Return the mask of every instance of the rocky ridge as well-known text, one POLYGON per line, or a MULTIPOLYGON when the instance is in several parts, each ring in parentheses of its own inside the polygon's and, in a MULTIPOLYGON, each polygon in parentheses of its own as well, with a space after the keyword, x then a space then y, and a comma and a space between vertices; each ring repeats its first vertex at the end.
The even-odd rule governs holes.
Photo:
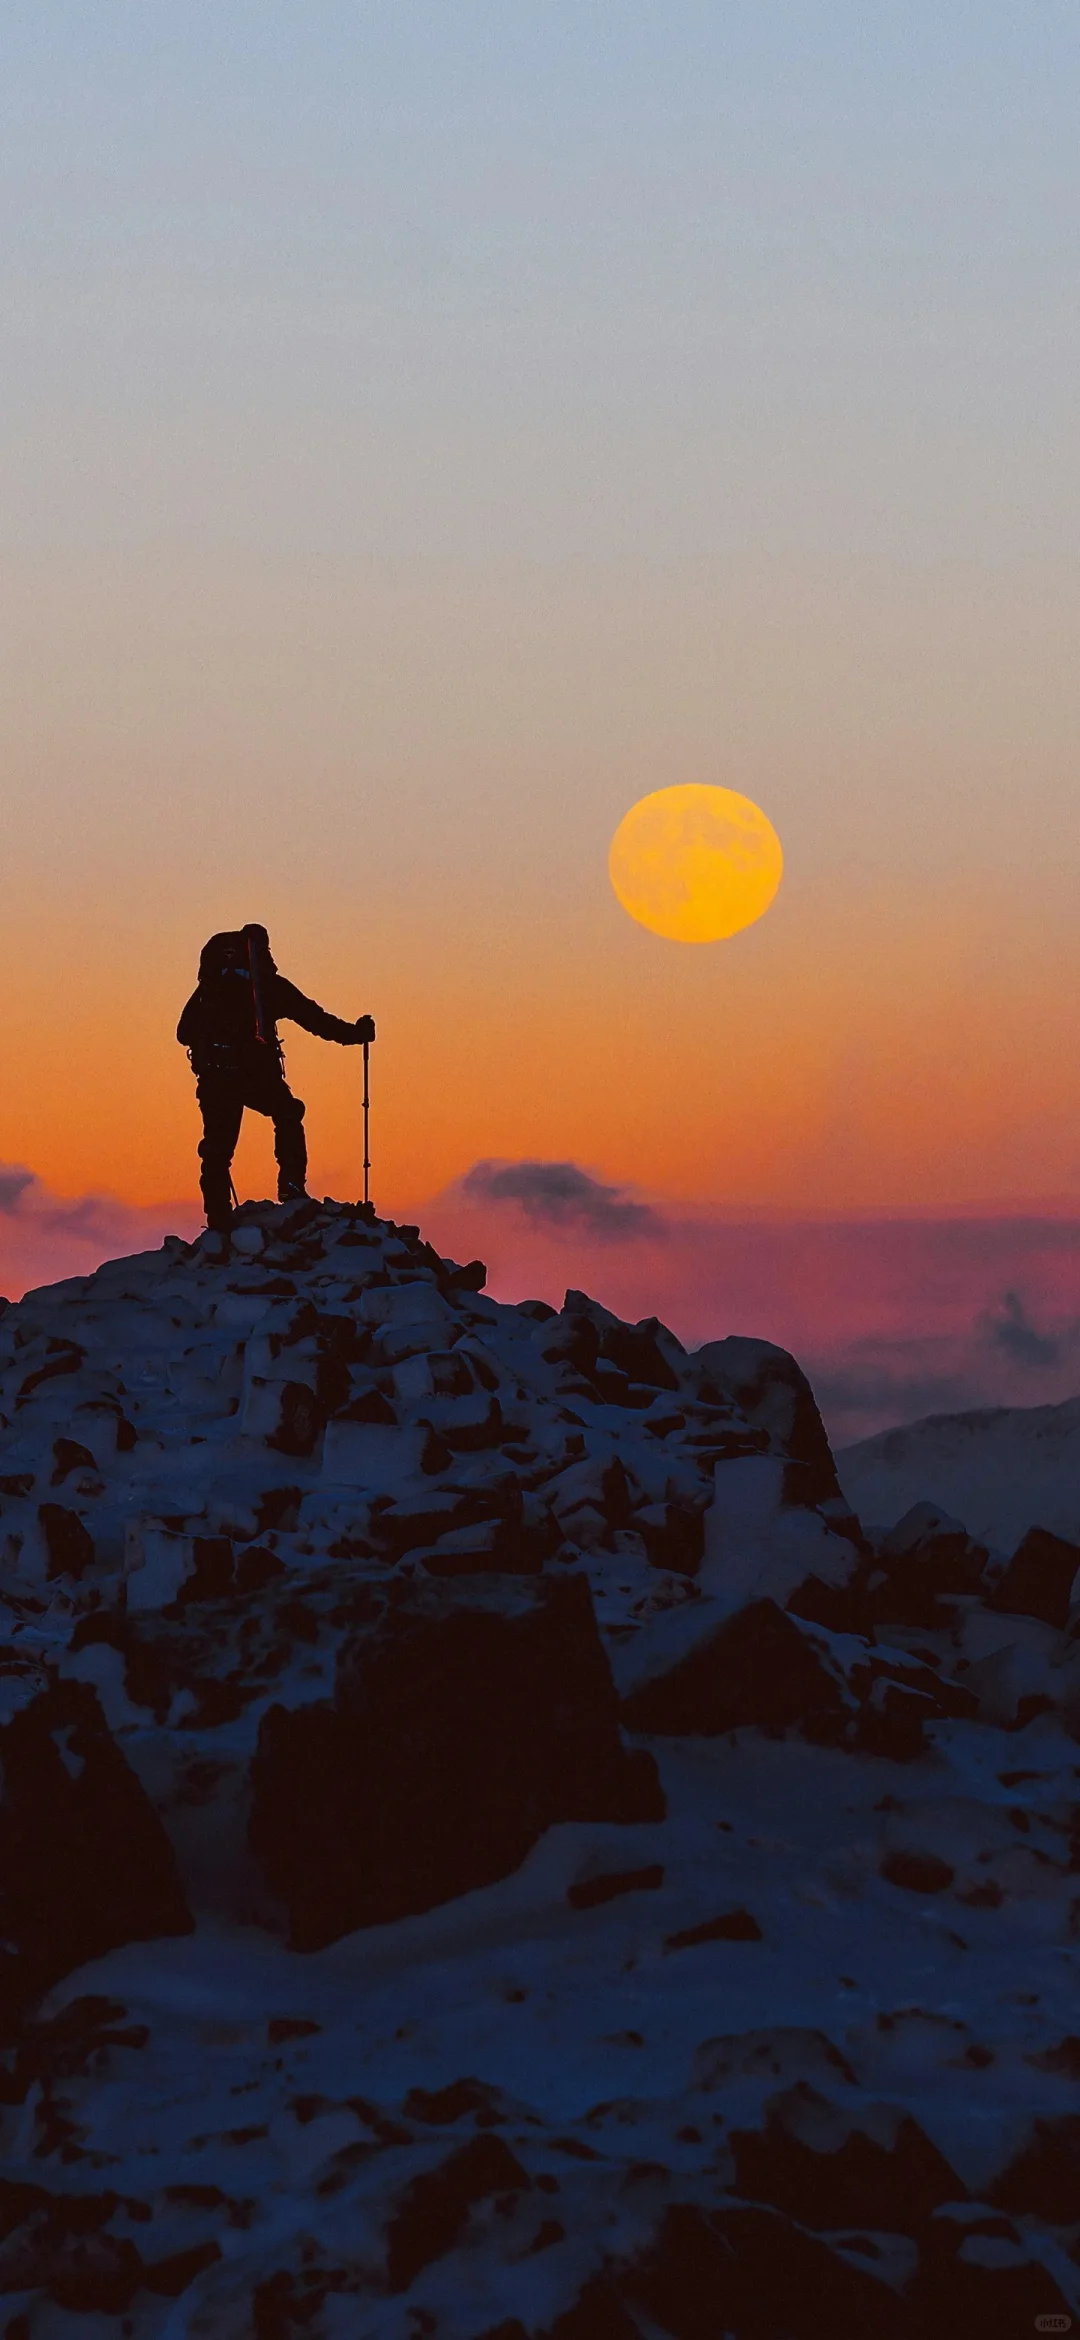
POLYGON ((1074 2031, 1080 1914, 1080 1651, 1071 1596, 1080 1549, 1035 1525, 1010 1557, 924 1501, 890 1530, 865 1531, 847 1505, 809 1386, 792 1358, 763 1342, 728 1338, 689 1355, 656 1320, 627 1326, 585 1295, 503 1307, 411 1230, 334 1203, 244 1209, 228 1263, 181 1241, 34 1294, 0 1315, 0 1859, 5 2177, 0 2183, 0 2328, 13 2340, 61 2333, 455 2340, 815 2340, 818 2333, 1010 2332, 1079 2308, 1080 2050, 1074 2031))

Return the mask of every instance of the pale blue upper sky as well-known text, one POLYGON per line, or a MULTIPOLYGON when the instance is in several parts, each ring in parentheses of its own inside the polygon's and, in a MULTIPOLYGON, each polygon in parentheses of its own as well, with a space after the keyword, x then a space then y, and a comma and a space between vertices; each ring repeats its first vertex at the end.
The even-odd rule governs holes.
MULTIPOLYGON (((928 694, 995 690, 1004 654, 1026 703, 1065 692, 1075 618, 1079 13, 1072 0, 905 0, 904 7, 566 0, 557 5, 381 0, 381 4, 7 0, 0 39, 5 564, 41 587, 96 574, 105 603, 135 569, 172 615, 168 582, 272 573, 295 606, 299 651, 324 594, 400 596, 394 627, 444 628, 451 659, 489 688, 508 653, 525 707, 563 648, 560 604, 580 645, 599 603, 594 686, 602 701, 636 670, 637 721, 653 724, 701 673, 640 676, 640 628, 678 638, 725 603, 742 649, 820 727, 819 698, 843 678, 866 702, 840 722, 914 721, 912 674, 928 659, 928 694), (852 622, 863 637, 858 661, 845 663, 852 622)), ((771 779, 766 674, 734 722, 771 779)))

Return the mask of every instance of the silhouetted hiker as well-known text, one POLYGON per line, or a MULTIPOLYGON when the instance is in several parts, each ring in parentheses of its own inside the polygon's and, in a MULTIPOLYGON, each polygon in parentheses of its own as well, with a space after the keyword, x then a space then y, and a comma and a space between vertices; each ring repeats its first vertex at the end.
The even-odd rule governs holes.
POLYGON ((231 1165, 245 1106, 273 1119, 279 1201, 303 1198, 306 1191, 307 1153, 303 1122, 305 1107, 286 1084, 282 1051, 276 1029, 278 1018, 290 1019, 317 1036, 346 1045, 359 1045, 376 1036, 370 1015, 349 1023, 326 1012, 280 975, 271 954, 266 928, 250 923, 241 930, 212 935, 201 953, 198 986, 184 1008, 177 1030, 178 1041, 187 1048, 197 1080, 197 1095, 203 1118, 200 1182, 208 1227, 227 1234, 231 1220, 231 1165))

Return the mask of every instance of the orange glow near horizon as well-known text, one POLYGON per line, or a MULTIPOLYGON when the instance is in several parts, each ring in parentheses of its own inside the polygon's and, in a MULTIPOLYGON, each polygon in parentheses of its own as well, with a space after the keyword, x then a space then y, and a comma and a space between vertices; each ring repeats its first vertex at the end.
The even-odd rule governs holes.
MULTIPOLYGON (((786 910, 722 956, 722 973, 700 980, 705 954, 675 952, 611 914, 608 927, 573 917, 523 930, 517 946, 467 915, 423 933, 408 901, 370 921, 358 943, 285 911, 270 927, 281 970, 337 1014, 376 1013, 380 1036, 372 1053, 374 1194, 381 1208, 412 1214, 480 1157, 574 1159, 621 1184, 710 1205, 792 1210, 936 1207, 1075 1192, 1079 1175, 1070 1004, 1080 978, 1079 951, 1050 939, 1042 961, 1035 940, 956 900, 868 897, 843 917, 788 897, 786 910)), ((63 1195, 105 1188, 136 1204, 195 1196, 199 1128, 192 1075, 173 1034, 212 915, 175 929, 149 957, 130 939, 76 937, 66 961, 61 939, 9 938, 3 1157, 23 1162, 63 1195)), ((314 1192, 360 1192, 360 1057, 283 1026, 290 1080, 306 1104, 314 1192)), ((271 1176, 270 1127, 249 1114, 236 1163, 240 1192, 267 1192, 271 1176)))

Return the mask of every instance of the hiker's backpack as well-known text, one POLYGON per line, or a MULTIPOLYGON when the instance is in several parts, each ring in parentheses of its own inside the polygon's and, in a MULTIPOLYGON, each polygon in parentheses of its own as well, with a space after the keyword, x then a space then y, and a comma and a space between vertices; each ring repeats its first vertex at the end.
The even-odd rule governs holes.
POLYGON ((220 932, 209 939, 200 955, 198 984, 200 1056, 226 1071, 265 1049, 278 1057, 277 1031, 271 1003, 271 980, 275 970, 265 928, 252 924, 241 930, 220 932))

